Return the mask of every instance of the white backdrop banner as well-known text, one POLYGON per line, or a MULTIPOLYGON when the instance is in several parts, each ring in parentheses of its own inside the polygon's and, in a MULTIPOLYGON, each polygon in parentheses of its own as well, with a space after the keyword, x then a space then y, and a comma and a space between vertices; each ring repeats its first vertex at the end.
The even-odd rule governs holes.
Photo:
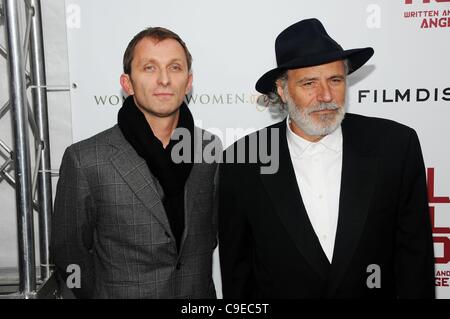
MULTIPOLYGON (((376 51, 369 63, 349 78, 348 112, 392 119, 414 128, 419 135, 426 164, 436 260, 437 298, 450 298, 450 149, 447 144, 450 137, 450 82, 448 74, 450 67, 450 0, 348 0, 344 1, 326 0, 315 1, 303 0, 214 1, 202 0, 181 1, 173 0, 158 1, 136 0, 66 0, 71 90, 73 133, 74 141, 82 140, 115 124, 117 113, 124 97, 119 84, 119 77, 122 71, 122 57, 127 44, 136 33, 149 26, 163 26, 175 31, 185 41, 193 56, 194 86, 189 106, 198 125, 220 136, 224 145, 228 146, 238 138, 281 119, 281 114, 267 105, 254 88, 255 82, 262 74, 275 66, 274 42, 277 35, 286 27, 302 19, 313 17, 319 18, 331 36, 345 48, 372 46, 376 51)), ((215 277, 220 295, 219 271, 216 258, 215 277)))

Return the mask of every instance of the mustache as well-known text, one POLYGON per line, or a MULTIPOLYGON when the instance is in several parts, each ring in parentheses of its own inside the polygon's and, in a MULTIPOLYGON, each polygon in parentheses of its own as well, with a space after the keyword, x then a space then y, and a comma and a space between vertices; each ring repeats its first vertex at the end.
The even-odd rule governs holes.
POLYGON ((310 114, 313 112, 321 111, 326 110, 336 110, 340 108, 340 106, 334 103, 321 103, 317 105, 309 108, 308 109, 308 114, 310 114))

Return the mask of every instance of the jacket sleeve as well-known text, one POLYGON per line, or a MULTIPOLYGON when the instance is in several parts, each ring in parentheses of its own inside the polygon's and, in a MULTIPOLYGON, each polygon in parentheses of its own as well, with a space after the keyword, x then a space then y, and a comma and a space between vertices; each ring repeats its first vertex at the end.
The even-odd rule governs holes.
POLYGON ((220 165, 219 210, 219 250, 222 280, 222 289, 224 298, 242 299, 245 298, 254 298, 256 294, 253 270, 253 251, 251 231, 247 219, 245 212, 238 197, 240 187, 239 177, 233 169, 234 165, 225 163, 220 165))
POLYGON ((93 289, 95 280, 92 253, 94 225, 94 218, 95 206, 86 176, 81 166, 73 145, 65 151, 60 169, 60 175, 58 183, 52 220, 51 251, 52 258, 57 270, 66 285, 67 284, 77 298, 91 298, 93 294, 93 289), (77 278, 77 270, 79 269, 80 278, 77 278))
POLYGON ((396 243, 396 285, 398 298, 435 298, 434 275, 434 260, 433 243, 427 196, 426 180, 424 163, 419 141, 416 132, 412 130, 408 143, 407 150, 404 159, 404 168, 397 220, 396 243))

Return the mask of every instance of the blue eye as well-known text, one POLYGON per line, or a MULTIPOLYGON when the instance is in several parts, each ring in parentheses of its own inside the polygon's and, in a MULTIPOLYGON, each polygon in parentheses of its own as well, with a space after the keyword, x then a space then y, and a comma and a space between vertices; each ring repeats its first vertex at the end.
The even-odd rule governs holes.
POLYGON ((182 70, 181 66, 177 64, 173 64, 175 65, 171 65, 170 68, 170 69, 174 71, 178 71, 182 70))

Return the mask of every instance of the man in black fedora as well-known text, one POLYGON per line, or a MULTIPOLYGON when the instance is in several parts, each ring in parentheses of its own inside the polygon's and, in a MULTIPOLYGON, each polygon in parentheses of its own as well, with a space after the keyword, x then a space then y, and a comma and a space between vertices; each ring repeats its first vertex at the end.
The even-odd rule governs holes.
POLYGON ((261 77, 256 84, 256 90, 282 103, 288 109, 288 117, 284 120, 246 137, 230 147, 224 157, 228 161, 221 166, 219 193, 219 246, 224 298, 434 298, 434 261, 431 228, 429 218, 424 164, 417 135, 413 129, 392 121, 345 113, 346 77, 366 63, 374 53, 372 48, 345 50, 329 36, 320 21, 308 18, 287 28, 277 37, 275 47, 278 66, 261 77), (272 141, 265 147, 273 152, 279 150, 279 169, 273 174, 261 174, 262 160, 237 164, 229 154, 239 154, 239 143, 246 146, 245 158, 251 158, 256 148, 252 141, 272 141))

